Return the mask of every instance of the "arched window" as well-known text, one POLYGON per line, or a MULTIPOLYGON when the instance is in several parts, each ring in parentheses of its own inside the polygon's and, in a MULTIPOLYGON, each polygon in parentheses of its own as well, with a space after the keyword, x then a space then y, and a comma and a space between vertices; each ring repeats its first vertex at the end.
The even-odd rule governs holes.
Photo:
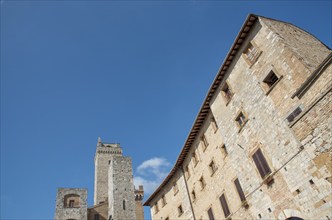
POLYGON ((305 220, 299 217, 290 217, 285 220, 305 220))
POLYGON ((64 196, 64 207, 67 208, 76 208, 80 207, 80 196, 76 194, 69 194, 64 196))
POLYGON ((126 200, 123 200, 123 209, 124 211, 126 209, 125 204, 126 206, 125 201, 126 200))

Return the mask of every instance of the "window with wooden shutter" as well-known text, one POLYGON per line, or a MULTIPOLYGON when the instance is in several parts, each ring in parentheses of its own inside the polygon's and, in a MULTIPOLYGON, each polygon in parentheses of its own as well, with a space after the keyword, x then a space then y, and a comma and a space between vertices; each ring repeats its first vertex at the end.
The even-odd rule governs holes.
POLYGON ((242 202, 246 201, 246 199, 240 183, 237 177, 234 181, 234 183, 236 187, 238 193, 241 201, 242 202))
POLYGON ((209 208, 208 212, 209 220, 214 220, 214 216, 213 213, 212 208, 209 208))
POLYGON ((219 199, 224 213, 225 218, 226 218, 230 215, 230 211, 226 200, 225 194, 222 194, 219 199))
POLYGON ((258 49, 259 48, 255 46, 254 43, 249 43, 246 49, 243 53, 246 61, 250 66, 254 64, 257 60, 261 53, 262 52, 258 49))
POLYGON ((262 149, 258 149, 253 155, 252 157, 259 172, 262 178, 266 177, 267 175, 271 173, 271 170, 261 150, 262 149))

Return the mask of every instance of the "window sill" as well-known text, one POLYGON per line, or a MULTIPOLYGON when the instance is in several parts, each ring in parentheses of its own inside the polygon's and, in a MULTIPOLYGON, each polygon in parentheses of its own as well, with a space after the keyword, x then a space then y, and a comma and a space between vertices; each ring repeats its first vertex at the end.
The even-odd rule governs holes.
POLYGON ((244 200, 244 202, 243 200, 241 206, 245 208, 246 209, 250 208, 249 207, 249 205, 247 201, 248 200, 244 200))
POLYGON ((266 175, 263 179, 263 184, 270 185, 274 182, 274 178, 273 177, 275 173, 276 172, 271 172, 270 174, 266 175))

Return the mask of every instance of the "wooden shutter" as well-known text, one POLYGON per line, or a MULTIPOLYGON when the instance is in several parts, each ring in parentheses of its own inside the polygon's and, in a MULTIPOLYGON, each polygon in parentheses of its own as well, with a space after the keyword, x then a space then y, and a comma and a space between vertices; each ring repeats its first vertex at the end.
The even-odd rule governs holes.
POLYGON ((246 199, 243 191, 239 181, 237 178, 234 182, 235 185, 239 195, 241 202, 246 201, 246 199))
POLYGON ((271 171, 265 158, 263 154, 262 153, 261 149, 258 149, 253 156, 253 159, 257 167, 262 178, 264 178, 267 174, 271 173, 271 171))
POLYGON ((209 220, 214 220, 214 216, 212 210, 212 209, 211 207, 208 211, 209 220))
POLYGON ((226 219, 230 214, 230 211, 228 205, 224 194, 222 194, 219 199, 221 203, 221 205, 226 219))

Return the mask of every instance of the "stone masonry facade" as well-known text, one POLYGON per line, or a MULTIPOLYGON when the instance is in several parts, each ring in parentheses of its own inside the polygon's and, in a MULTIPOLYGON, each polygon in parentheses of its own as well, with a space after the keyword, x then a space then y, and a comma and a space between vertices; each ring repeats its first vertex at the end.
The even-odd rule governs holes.
POLYGON ((102 143, 100 137, 98 140, 95 157, 94 201, 94 205, 88 208, 87 203, 87 189, 71 188, 59 188, 57 193, 55 217, 56 220, 118 220, 131 219, 144 220, 144 212, 142 202, 144 195, 144 191, 143 186, 139 186, 138 190, 134 189, 132 166, 131 158, 123 156, 120 144, 106 143, 102 143))
POLYGON ((177 219, 289 219, 332 219, 332 196, 331 192, 332 172, 332 107, 331 103, 332 75, 332 51, 312 35, 289 23, 250 14, 247 18, 212 84, 174 167, 162 183, 143 205, 150 206, 152 219, 164 220, 177 219))

